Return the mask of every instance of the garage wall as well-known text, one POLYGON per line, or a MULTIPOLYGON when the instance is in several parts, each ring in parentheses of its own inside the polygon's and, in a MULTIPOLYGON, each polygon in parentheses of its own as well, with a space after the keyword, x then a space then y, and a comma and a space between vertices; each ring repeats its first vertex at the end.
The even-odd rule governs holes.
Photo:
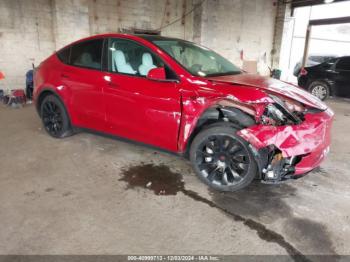
MULTIPOLYGON (((0 71, 5 73, 5 80, 0 81, 0 89, 24 88, 26 70, 30 69, 32 63, 37 64, 58 49, 71 42, 90 35, 109 32, 117 32, 122 29, 135 28, 153 30, 158 29, 181 16, 192 8, 192 0, 82 0, 0 0, 0 71)), ((193 39, 192 13, 179 22, 162 30, 162 35, 169 35, 190 40, 193 39)))
POLYGON ((226 56, 238 65, 242 64, 240 53, 243 49, 244 59, 259 61, 259 72, 266 74, 266 63, 269 59, 273 41, 273 32, 275 17, 275 11, 274 0, 208 0, 204 1, 200 0, 29 0, 0 0, 0 70, 5 73, 6 79, 0 82, 0 89, 24 88, 25 74, 27 70, 31 68, 31 63, 38 64, 54 51, 75 40, 94 34, 109 32, 117 32, 122 29, 136 28, 154 30, 162 28, 162 35, 182 38, 195 41, 212 48, 226 56), (179 21, 169 26, 165 26, 179 18, 179 21), (189 14, 184 18, 180 19, 184 14, 189 14))
POLYGON ((25 83, 24 76, 27 70, 31 67, 31 63, 37 63, 49 55, 55 48, 54 35, 52 29, 52 16, 51 1, 45 0, 28 1, 10 0, 0 0, 0 71, 4 72, 6 79, 0 81, 0 88, 7 88, 11 89, 16 88, 23 88, 25 83))
POLYGON ((242 66, 241 54, 244 60, 251 60, 258 61, 258 71, 262 74, 268 74, 269 72, 267 65, 270 65, 271 59, 271 52, 273 48, 274 28, 276 12, 276 1, 266 0, 229 0, 213 0, 207 1, 203 4, 203 11, 201 28, 202 32, 200 42, 204 45, 219 51, 223 55, 228 58, 237 65, 242 66))
MULTIPOLYGON (((91 35, 108 32, 117 32, 121 30, 134 28, 152 30, 156 30, 178 18, 191 9, 192 5, 192 0, 178 0, 174 1, 166 0, 54 0, 54 10, 56 43, 56 47, 59 48, 71 42, 76 39, 91 35)), ((192 40, 192 14, 182 21, 162 30, 162 35, 169 35, 181 38, 192 40)))

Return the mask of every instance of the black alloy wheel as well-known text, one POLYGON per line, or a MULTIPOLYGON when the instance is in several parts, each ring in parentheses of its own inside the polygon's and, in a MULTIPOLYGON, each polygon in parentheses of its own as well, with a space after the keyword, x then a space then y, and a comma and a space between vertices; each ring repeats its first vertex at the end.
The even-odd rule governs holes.
POLYGON ((41 115, 42 121, 46 131, 53 137, 58 138, 62 138, 72 134, 72 127, 71 129, 69 118, 67 114, 64 106, 62 102, 56 96, 52 95, 47 95, 44 99, 41 105, 41 115))
POLYGON ((223 125, 224 126, 216 126, 206 129, 198 134, 191 146, 190 158, 196 172, 200 179, 213 188, 223 191, 235 191, 248 185, 255 177, 257 168, 255 160, 248 143, 234 133, 238 131, 231 127, 223 125))

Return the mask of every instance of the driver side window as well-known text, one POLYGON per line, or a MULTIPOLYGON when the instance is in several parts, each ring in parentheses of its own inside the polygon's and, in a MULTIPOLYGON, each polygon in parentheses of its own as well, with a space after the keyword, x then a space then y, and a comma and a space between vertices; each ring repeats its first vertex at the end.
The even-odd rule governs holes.
POLYGON ((165 67, 164 63, 156 56, 152 53, 145 47, 130 40, 112 38, 114 39, 109 39, 108 50, 109 67, 109 71, 124 74, 139 76, 146 76, 151 69, 159 67, 165 67))
POLYGON ((344 58, 340 58, 338 62, 336 64, 336 68, 337 70, 346 71, 350 71, 350 57, 342 57, 344 58))

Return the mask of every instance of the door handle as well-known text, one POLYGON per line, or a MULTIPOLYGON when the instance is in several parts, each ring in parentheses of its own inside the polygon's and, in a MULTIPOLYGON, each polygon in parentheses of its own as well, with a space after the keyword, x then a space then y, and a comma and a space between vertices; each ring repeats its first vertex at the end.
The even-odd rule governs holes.
POLYGON ((63 78, 69 78, 69 75, 62 73, 61 76, 63 78))

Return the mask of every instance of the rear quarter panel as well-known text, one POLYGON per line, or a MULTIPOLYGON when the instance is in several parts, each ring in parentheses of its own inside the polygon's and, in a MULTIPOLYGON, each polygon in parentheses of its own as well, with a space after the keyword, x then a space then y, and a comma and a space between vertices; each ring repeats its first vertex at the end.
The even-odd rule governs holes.
POLYGON ((69 105, 69 100, 70 94, 69 89, 61 88, 60 77, 63 65, 58 59, 56 53, 51 56, 43 61, 37 69, 34 76, 34 86, 33 99, 37 109, 40 111, 39 98, 42 93, 46 91, 52 92, 59 97, 64 104, 72 122, 74 119, 74 115, 72 115, 69 105))

